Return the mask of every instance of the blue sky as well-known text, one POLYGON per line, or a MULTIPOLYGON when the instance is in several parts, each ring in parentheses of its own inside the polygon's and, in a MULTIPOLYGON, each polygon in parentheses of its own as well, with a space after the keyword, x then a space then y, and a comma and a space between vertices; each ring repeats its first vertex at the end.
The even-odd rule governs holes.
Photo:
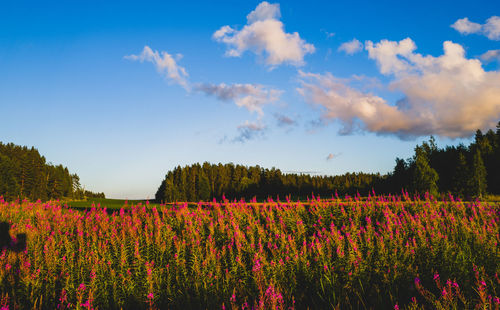
POLYGON ((114 198, 151 198, 168 170, 176 166, 205 161, 274 167, 287 171, 338 174, 350 171, 387 172, 393 168, 395 157, 410 158, 416 144, 435 134, 439 145, 468 143, 476 128, 489 129, 500 120, 500 4, 496 1, 289 1, 283 2, 237 1, 169 2, 165 1, 115 2, 90 1, 50 2, 5 1, 0 3, 0 141, 36 147, 51 162, 64 165, 81 177, 81 183, 90 190, 101 191, 114 198))

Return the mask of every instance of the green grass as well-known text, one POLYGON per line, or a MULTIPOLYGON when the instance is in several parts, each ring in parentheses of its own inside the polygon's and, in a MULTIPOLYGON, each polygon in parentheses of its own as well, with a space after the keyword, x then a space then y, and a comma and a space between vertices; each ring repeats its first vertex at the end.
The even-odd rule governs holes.
POLYGON ((498 202, 496 203, 500 202, 500 195, 486 195, 485 199, 483 200, 493 202, 498 202))
MULTIPOLYGON (((123 207, 127 207, 133 205, 142 204, 146 204, 147 200, 131 200, 119 199, 97 198, 89 198, 86 200, 74 201, 70 201, 66 203, 67 206, 72 208, 79 209, 88 209, 92 208, 93 203, 97 208, 99 204, 100 208, 106 208, 109 210, 118 210, 123 207)), ((148 204, 150 207, 155 206, 159 206, 159 204, 153 203, 148 204)))

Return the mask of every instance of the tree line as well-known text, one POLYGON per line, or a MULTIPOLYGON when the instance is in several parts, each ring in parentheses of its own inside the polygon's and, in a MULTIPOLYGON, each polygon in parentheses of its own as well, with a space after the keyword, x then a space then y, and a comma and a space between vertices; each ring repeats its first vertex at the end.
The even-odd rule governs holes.
POLYGON ((416 146, 414 156, 405 160, 397 157, 394 170, 386 175, 362 173, 348 173, 336 176, 313 176, 308 174, 284 173, 275 168, 269 169, 258 166, 248 166, 229 164, 198 163, 182 167, 178 166, 167 173, 156 193, 156 202, 191 201, 209 200, 213 198, 220 199, 224 197, 232 199, 251 198, 265 199, 269 196, 290 196, 303 198, 314 194, 327 198, 335 194, 342 195, 359 193, 366 196, 370 190, 375 190, 379 193, 399 193, 404 190, 410 193, 423 194, 427 192, 433 195, 451 193, 457 197, 468 198, 479 197, 488 193, 500 195, 500 121, 495 132, 490 129, 484 135, 479 129, 476 133, 474 141, 467 147, 463 144, 438 148, 433 137, 428 141, 416 146))
POLYGON ((67 167, 47 163, 45 157, 40 155, 37 149, 33 147, 19 146, 12 143, 4 144, 0 141, 0 196, 3 196, 5 200, 27 199, 34 201, 39 199, 45 201, 52 199, 68 198, 79 199, 87 197, 105 198, 104 193, 96 193, 83 189, 80 184, 80 180, 77 174, 71 174, 67 167))
POLYGON ((351 193, 368 190, 382 178, 379 174, 349 173, 339 176, 313 176, 306 174, 283 173, 277 168, 268 169, 258 166, 250 166, 236 165, 232 163, 226 164, 211 164, 206 162, 201 165, 197 163, 183 167, 179 166, 168 172, 157 191, 155 197, 157 202, 188 201, 194 201, 227 198, 245 198, 274 196, 278 195, 283 197, 291 194, 295 197, 304 197, 314 192, 319 195, 331 195, 336 189, 342 192, 351 193))
POLYGON ((406 160, 397 158, 394 170, 388 177, 392 189, 398 186, 412 192, 421 193, 427 191, 432 194, 445 193, 451 193, 458 197, 469 198, 480 197, 488 193, 498 195, 500 194, 500 121, 495 132, 491 129, 484 134, 481 130, 477 130, 473 142, 468 146, 461 144, 457 146, 447 146, 443 148, 437 148, 433 136, 428 142, 424 142, 416 147, 414 156, 406 160))

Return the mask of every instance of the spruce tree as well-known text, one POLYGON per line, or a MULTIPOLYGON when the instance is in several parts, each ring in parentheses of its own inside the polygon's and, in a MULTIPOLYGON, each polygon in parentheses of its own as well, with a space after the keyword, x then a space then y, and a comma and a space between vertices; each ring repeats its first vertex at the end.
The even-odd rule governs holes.
POLYGON ((425 151, 422 147, 418 146, 415 149, 415 168, 413 178, 413 186, 415 191, 421 194, 428 192, 432 195, 437 195, 438 191, 437 184, 439 177, 436 171, 429 165, 429 161, 427 155, 425 151))
POLYGON ((487 187, 486 178, 487 173, 483 161, 480 150, 476 148, 476 150, 473 157, 473 161, 470 182, 470 186, 471 194, 475 197, 481 198, 486 192, 487 187))
POLYGON ((459 152, 455 172, 452 179, 452 186, 454 194, 460 197, 464 197, 470 194, 468 187, 470 178, 470 174, 469 169, 465 155, 461 152, 459 152))
POLYGON ((197 186, 198 200, 207 201, 211 198, 210 195, 211 197, 210 185, 208 177, 202 172, 200 172, 197 176, 197 186))

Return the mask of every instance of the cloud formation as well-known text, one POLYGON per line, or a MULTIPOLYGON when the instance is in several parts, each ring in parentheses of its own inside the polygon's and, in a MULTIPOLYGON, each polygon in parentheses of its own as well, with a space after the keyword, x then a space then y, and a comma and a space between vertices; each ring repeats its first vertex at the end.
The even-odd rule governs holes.
POLYGON ((340 153, 336 154, 330 153, 326 158, 327 161, 329 161, 333 159, 338 157, 339 155, 340 157, 340 153))
POLYGON ((280 98, 283 91, 256 84, 233 84, 229 85, 224 83, 216 84, 204 83, 206 84, 196 84, 195 89, 206 94, 206 95, 213 96, 222 101, 233 101, 237 106, 246 108, 249 112, 255 112, 260 116, 264 115, 262 108, 264 105, 275 102, 280 98))
POLYGON ((480 32, 482 28, 482 25, 477 23, 471 22, 466 16, 465 18, 459 19, 453 24, 450 26, 462 34, 468 34, 480 32))
POLYGON ((493 16, 487 19, 485 24, 481 24, 469 21, 470 20, 466 17, 458 20, 450 26, 462 34, 466 34, 465 35, 474 33, 479 34, 483 34, 491 40, 500 40, 500 16, 493 16))
POLYGON ((444 54, 437 57, 415 53, 416 45, 410 38, 398 42, 383 40, 375 44, 369 40, 364 45, 371 59, 375 60, 381 73, 393 78, 389 86, 391 90, 403 93, 404 97, 394 104, 390 104, 384 99, 368 92, 362 92, 352 87, 349 80, 337 78, 328 73, 324 75, 300 72, 302 86, 298 90, 308 102, 323 107, 323 119, 338 120, 343 126, 342 133, 350 133, 357 129, 383 134, 395 134, 402 138, 409 138, 434 134, 448 138, 468 137, 478 128, 484 129, 493 127, 500 117, 500 71, 485 71, 478 59, 466 59, 463 47, 450 41, 443 42, 444 54))
POLYGON ((342 123, 343 127, 340 134, 349 134, 359 128, 377 132, 390 132, 396 130, 404 124, 397 124, 393 123, 392 120, 400 118, 402 113, 398 112, 396 108, 388 105, 384 99, 375 95, 368 93, 364 93, 354 88, 349 86, 347 80, 335 77, 328 72, 324 75, 318 74, 299 72, 301 79, 301 87, 297 89, 307 102, 315 105, 319 105, 323 110, 322 118, 325 120, 338 120, 342 123))
POLYGON ((496 60, 500 62, 500 49, 496 49, 498 50, 490 50, 486 52, 480 56, 481 59, 486 62, 490 62, 496 60))
MULTIPOLYGON (((130 55, 123 57, 126 59, 143 62, 146 61, 153 63, 159 73, 165 76, 169 80, 175 83, 180 85, 186 89, 189 89, 189 85, 187 80, 188 74, 186 70, 182 67, 178 65, 176 61, 172 55, 164 51, 159 52, 155 50, 154 52, 149 46, 145 46, 141 54, 137 55, 130 55)), ((183 56, 178 53, 177 60, 178 60, 183 56)))
POLYGON ((239 135, 232 140, 234 142, 239 142, 243 143, 254 138, 263 136, 265 131, 267 127, 263 124, 261 123, 245 121, 245 123, 239 125, 238 127, 239 135))
POLYGON ((338 51, 342 51, 349 55, 352 55, 362 50, 363 49, 363 45, 360 41, 355 38, 353 40, 343 43, 338 49, 338 51))
POLYGON ((232 57, 238 57, 248 50, 260 55, 266 53, 265 64, 273 66, 288 63, 297 66, 304 65, 304 56, 315 51, 314 46, 302 40, 297 32, 287 34, 284 30, 284 25, 279 19, 281 15, 280 11, 279 4, 271 4, 265 1, 259 4, 256 9, 247 15, 247 23, 241 30, 237 30, 227 25, 220 28, 213 35, 213 39, 218 42, 225 43, 228 47, 226 55, 232 57))
POLYGON ((282 114, 277 113, 274 115, 277 121, 278 126, 280 127, 284 127, 295 126, 297 123, 297 121, 287 116, 282 114))

